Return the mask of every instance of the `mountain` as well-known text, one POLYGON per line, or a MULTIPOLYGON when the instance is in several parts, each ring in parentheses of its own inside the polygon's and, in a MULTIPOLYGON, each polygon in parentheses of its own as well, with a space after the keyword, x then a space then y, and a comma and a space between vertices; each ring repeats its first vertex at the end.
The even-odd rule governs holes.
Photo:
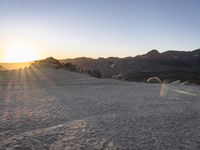
POLYGON ((64 69, 71 71, 77 72, 79 71, 77 67, 70 63, 62 63, 58 60, 52 57, 48 57, 48 58, 41 60, 34 61, 31 65, 31 67, 35 67, 33 66, 40 67, 47 67, 59 69, 63 68, 64 69))
POLYGON ((35 66, 40 67, 38 66, 43 67, 49 67, 56 68, 57 69, 62 67, 62 65, 59 60, 56 59, 52 57, 48 57, 48 58, 41 60, 34 61, 31 65, 31 66, 35 66))
POLYGON ((143 81, 152 76, 157 76, 164 80, 165 79, 172 81, 173 80, 200 80, 200 49, 192 51, 174 51, 172 50, 161 53, 156 50, 152 50, 147 53, 143 55, 139 55, 135 57, 117 58, 118 57, 101 58, 95 59, 83 57, 79 58, 61 60, 61 62, 66 63, 66 62, 71 63, 85 70, 91 70, 98 69, 101 73, 103 78, 109 78, 113 76, 113 74, 118 75, 116 74, 121 74, 125 75, 127 80, 134 81, 143 81), (114 68, 111 67, 111 64, 114 64, 114 68))

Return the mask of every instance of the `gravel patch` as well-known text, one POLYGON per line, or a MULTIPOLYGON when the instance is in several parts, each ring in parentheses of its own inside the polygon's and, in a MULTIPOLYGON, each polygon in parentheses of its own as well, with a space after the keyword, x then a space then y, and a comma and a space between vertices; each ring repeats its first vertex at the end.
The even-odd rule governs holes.
POLYGON ((56 70, 49 68, 38 68, 34 67, 30 68, 2 72, 0 83, 0 150, 25 150, 48 149, 53 150, 96 149, 119 150, 117 149, 150 150, 196 150, 200 149, 200 103, 199 86, 174 85, 162 84, 153 84, 129 82, 125 82, 108 79, 97 79, 83 74, 71 72, 61 69, 56 70))

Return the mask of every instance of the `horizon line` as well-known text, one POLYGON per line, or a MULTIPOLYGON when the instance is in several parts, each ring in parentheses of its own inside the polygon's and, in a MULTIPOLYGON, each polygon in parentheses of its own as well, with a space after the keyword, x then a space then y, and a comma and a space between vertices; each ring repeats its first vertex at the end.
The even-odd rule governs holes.
POLYGON ((123 58, 134 57, 146 54, 151 51, 154 50, 158 51, 160 54, 170 51, 174 51, 185 52, 192 52, 198 50, 200 50, 200 48, 196 48, 198 49, 189 50, 185 51, 187 50, 168 50, 161 52, 159 50, 155 49, 149 50, 148 52, 141 54, 140 54, 133 56, 129 56, 131 55, 123 57, 115 56, 101 57, 103 56, 95 57, 79 56, 78 57, 62 58, 56 58, 52 56, 45 57, 40 59, 32 60, 34 61, 20 62, 0 62, 0 64, 18 64, 27 63, 31 63, 35 61, 38 61, 43 60, 47 58, 53 57, 55 59, 62 61, 62 60, 71 59, 84 58, 97 59, 104 58, 102 59, 115 58, 123 58))

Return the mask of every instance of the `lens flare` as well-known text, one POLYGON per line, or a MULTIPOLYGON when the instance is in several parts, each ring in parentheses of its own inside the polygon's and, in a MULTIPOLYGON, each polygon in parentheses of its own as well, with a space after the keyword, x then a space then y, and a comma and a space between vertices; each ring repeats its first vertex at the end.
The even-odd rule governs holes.
POLYGON ((13 63, 22 62, 26 62, 33 61, 39 58, 39 56, 33 49, 27 48, 13 48, 5 50, 4 57, 4 62, 13 63))

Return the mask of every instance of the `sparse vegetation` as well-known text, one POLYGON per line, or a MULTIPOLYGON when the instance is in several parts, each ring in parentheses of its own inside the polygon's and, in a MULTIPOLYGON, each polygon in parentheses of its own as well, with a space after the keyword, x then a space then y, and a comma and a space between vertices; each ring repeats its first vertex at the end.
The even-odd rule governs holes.
POLYGON ((91 71, 91 76, 98 78, 101 78, 101 73, 98 69, 94 69, 96 70, 91 71))
POLYGON ((70 71, 78 72, 77 71, 79 70, 71 63, 65 63, 64 66, 64 68, 70 71))

